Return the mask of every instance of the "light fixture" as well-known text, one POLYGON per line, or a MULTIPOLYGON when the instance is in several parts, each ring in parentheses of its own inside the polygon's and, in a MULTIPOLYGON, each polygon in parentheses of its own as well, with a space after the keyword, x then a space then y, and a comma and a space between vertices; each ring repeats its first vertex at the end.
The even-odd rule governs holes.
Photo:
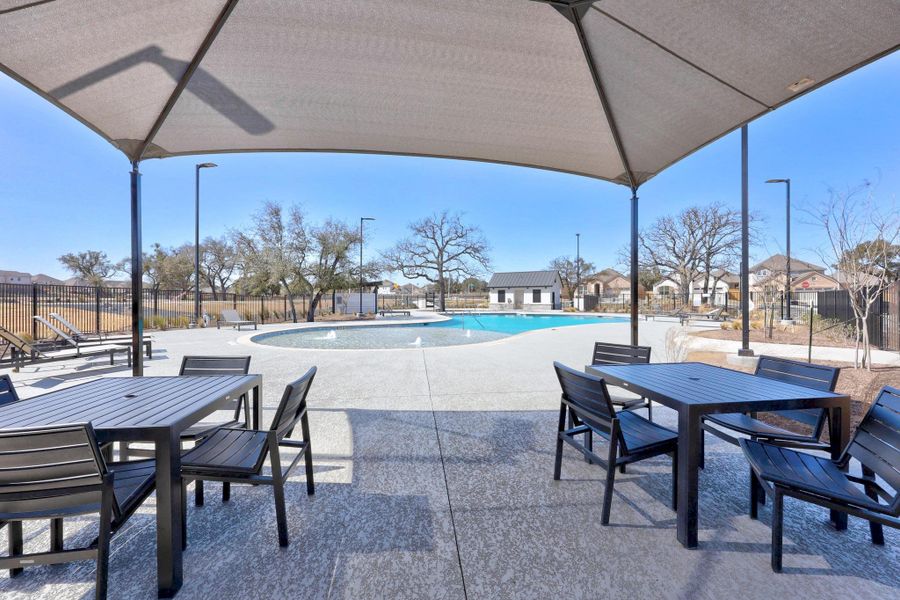
POLYGON ((811 86, 815 83, 814 79, 808 77, 804 77, 799 80, 787 86, 787 89, 793 93, 799 92, 811 86))

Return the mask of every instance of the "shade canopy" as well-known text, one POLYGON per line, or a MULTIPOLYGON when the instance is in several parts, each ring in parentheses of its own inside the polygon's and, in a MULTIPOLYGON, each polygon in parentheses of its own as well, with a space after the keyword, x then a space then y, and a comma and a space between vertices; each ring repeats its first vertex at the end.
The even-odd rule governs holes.
POLYGON ((0 0, 0 69, 81 120, 133 160, 188 154, 257 151, 344 151, 449 157, 531 166, 585 175, 637 187, 672 163, 757 116, 897 48, 900 43, 900 3, 896 0, 821 0, 801 2, 750 0, 559 0, 239 0, 0 0))

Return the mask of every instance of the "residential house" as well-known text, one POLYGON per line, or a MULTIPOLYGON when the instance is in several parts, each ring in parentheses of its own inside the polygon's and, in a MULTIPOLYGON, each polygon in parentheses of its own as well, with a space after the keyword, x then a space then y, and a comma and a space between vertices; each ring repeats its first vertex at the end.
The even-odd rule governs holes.
MULTIPOLYGON (((688 304, 693 306, 710 305, 719 305, 726 303, 726 296, 730 299, 736 299, 739 288, 740 280, 738 275, 716 268, 707 279, 701 275, 692 282, 688 304), (704 282, 705 284, 706 293, 704 293, 704 282)), ((654 297, 676 297, 681 294, 678 275, 668 278, 664 278, 654 285, 653 291, 654 297)))
POLYGON ((31 277, 31 281, 33 284, 44 285, 64 285, 64 282, 62 280, 49 276, 45 274, 38 274, 31 277))
POLYGON ((529 311, 534 310, 554 310, 561 309, 561 302, 562 282, 559 274, 556 270, 544 271, 509 272, 493 274, 488 284, 491 310, 513 309, 529 311))
POLYGON ((376 291, 378 295, 392 295, 400 293, 401 286, 393 281, 387 280, 382 280, 377 287, 376 291))
MULTIPOLYGON (((782 254, 775 254, 749 268, 749 283, 751 292, 760 292, 770 287, 783 288, 785 275, 787 267, 787 257, 782 254)), ((826 267, 805 261, 791 256, 791 267, 792 289, 797 289, 798 284, 803 289, 810 289, 815 284, 823 283, 827 286, 819 289, 834 289, 838 286, 833 279, 829 282, 824 279, 826 267), (803 288, 802 283, 807 281, 807 286, 803 288)))
MULTIPOLYGON (((613 299, 617 301, 628 301, 631 295, 630 284, 630 278, 611 268, 608 268, 588 276, 583 279, 579 295, 593 295, 607 299, 613 299)), ((639 286, 639 293, 643 291, 643 286, 639 286)))
POLYGON ((30 273, 21 272, 4 270, 0 270, 0 283, 13 284, 21 284, 30 285, 32 282, 30 273))

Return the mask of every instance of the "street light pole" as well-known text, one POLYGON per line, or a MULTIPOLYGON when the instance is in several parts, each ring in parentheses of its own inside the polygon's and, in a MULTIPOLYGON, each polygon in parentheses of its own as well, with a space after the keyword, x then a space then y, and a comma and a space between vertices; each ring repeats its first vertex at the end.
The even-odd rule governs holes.
POLYGON ((790 320, 792 318, 791 309, 791 229, 790 225, 791 193, 791 181, 789 177, 782 179, 771 179, 766 181, 766 183, 786 183, 786 267, 785 290, 785 296, 786 316, 784 310, 782 310, 782 319, 790 320))
POLYGON ((200 227, 199 223, 200 215, 200 169, 205 168, 213 168, 217 166, 215 163, 201 163, 195 165, 195 243, 194 254, 195 286, 194 309, 189 328, 194 328, 198 326, 200 321, 200 276, 199 259, 200 227))
POLYGON ((366 217, 360 217, 360 261, 359 265, 360 269, 359 276, 359 309, 358 316, 364 316, 362 303, 363 289, 363 225, 364 221, 374 221, 374 218, 366 217))

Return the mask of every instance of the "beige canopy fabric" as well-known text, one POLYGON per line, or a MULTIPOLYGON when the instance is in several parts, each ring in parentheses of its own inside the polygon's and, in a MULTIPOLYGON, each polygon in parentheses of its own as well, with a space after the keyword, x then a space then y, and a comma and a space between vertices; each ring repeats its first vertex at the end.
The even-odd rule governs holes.
POLYGON ((47 98, 105 137, 132 161, 185 154, 256 151, 347 151, 448 157, 524 165, 579 174, 637 187, 672 163, 765 112, 893 50, 900 44, 900 0, 824 0, 785 2, 781 0, 559 0, 239 0, 0 0, 0 69, 47 98))

